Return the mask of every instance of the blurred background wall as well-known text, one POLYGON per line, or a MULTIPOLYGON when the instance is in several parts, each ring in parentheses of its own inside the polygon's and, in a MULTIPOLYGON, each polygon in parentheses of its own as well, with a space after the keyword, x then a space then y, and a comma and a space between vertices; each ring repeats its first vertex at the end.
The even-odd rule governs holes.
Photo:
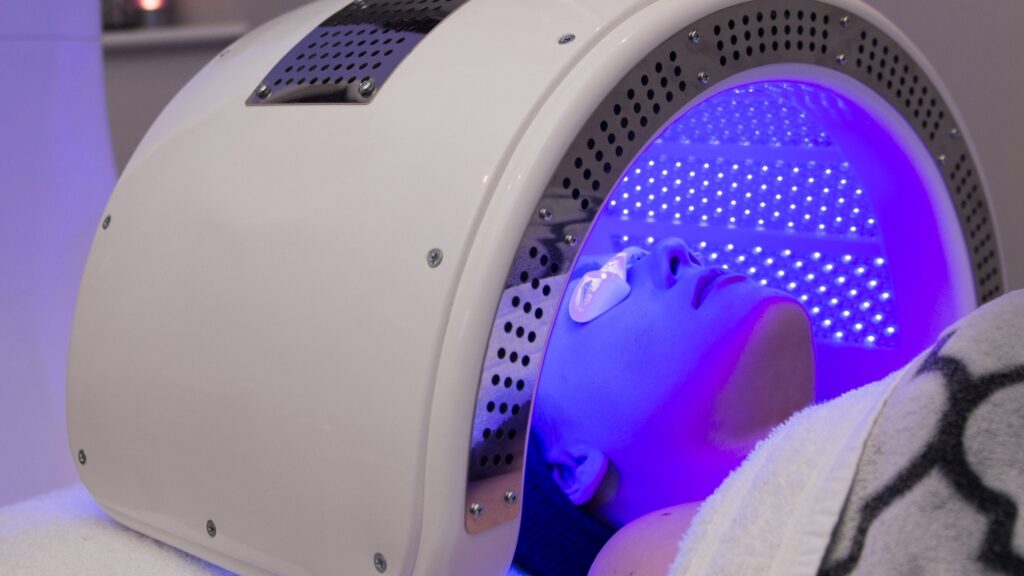
POLYGON ((174 17, 167 26, 101 31, 101 0, 0 0, 0 68, 9 82, 0 96, 0 505, 29 498, 78 481, 66 437, 64 404, 68 342, 79 282, 91 241, 118 173, 157 114, 195 72, 231 42, 256 25, 301 4, 304 0, 176 0, 174 17))
POLYGON ((114 181, 103 89, 98 0, 0 0, 0 68, 8 82, 0 96, 0 505, 68 484, 76 479, 67 447, 64 413, 65 374, 69 332, 78 284, 94 227, 114 181))

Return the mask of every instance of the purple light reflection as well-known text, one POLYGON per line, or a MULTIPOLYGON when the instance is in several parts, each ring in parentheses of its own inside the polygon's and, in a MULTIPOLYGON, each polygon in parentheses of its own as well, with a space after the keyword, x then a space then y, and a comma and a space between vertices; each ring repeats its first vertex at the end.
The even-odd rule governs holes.
POLYGON ((811 82, 780 80, 747 84, 715 94, 666 126, 621 176, 606 201, 580 256, 581 261, 635 246, 648 248, 663 238, 680 237, 709 264, 746 275, 765 286, 787 292, 802 303, 811 318, 817 349, 819 399, 826 399, 876 379, 906 362, 958 316, 952 265, 946 261, 942 233, 961 233, 942 229, 914 153, 900 145, 894 131, 910 127, 889 125, 837 91, 811 82))

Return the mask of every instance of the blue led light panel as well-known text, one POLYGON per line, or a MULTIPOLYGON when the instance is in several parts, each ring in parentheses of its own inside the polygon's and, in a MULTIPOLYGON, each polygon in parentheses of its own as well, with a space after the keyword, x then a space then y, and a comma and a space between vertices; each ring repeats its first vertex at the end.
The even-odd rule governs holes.
POLYGON ((682 237, 709 264, 745 274, 760 283, 792 294, 809 310, 816 340, 845 345, 891 348, 898 344, 899 328, 895 321, 896 300, 870 191, 858 180, 858 170, 871 168, 853 166, 822 126, 821 115, 845 106, 845 101, 830 90, 807 84, 778 81, 746 85, 713 96, 667 126, 623 174, 606 203, 594 231, 614 248, 650 245, 664 237, 682 237))

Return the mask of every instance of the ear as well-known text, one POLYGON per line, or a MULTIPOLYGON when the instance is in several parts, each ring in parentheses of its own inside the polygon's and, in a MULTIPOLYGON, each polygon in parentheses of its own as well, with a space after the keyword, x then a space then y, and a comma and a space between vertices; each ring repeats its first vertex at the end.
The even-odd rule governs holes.
POLYGON ((556 482, 568 498, 574 505, 581 506, 592 500, 607 474, 609 462, 607 456, 601 451, 588 446, 579 445, 563 451, 553 457, 549 456, 549 460, 553 466, 553 475, 556 482))

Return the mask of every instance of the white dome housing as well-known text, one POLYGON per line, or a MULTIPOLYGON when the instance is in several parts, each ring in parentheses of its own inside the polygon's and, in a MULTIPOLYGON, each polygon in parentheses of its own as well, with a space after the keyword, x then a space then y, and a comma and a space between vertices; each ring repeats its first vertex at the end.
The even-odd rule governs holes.
MULTIPOLYGON (((80 295, 72 343, 68 395, 69 434, 84 484, 109 514, 131 527, 243 574, 504 575, 516 546, 523 464, 533 393, 560 298, 577 258, 679 235, 708 262, 734 268, 801 299, 814 322, 823 399, 879 376, 909 359, 953 319, 1005 291, 1008 264, 1019 266, 1021 248, 1000 241, 995 221, 1011 190, 986 190, 971 134, 947 89, 926 59, 886 17, 858 1, 592 0, 585 3, 542 0, 324 0, 290 13, 242 38, 203 69, 164 111, 139 147, 117 186, 93 245, 80 295)), ((991 158, 989 166, 1013 165, 1007 158, 991 158)))

